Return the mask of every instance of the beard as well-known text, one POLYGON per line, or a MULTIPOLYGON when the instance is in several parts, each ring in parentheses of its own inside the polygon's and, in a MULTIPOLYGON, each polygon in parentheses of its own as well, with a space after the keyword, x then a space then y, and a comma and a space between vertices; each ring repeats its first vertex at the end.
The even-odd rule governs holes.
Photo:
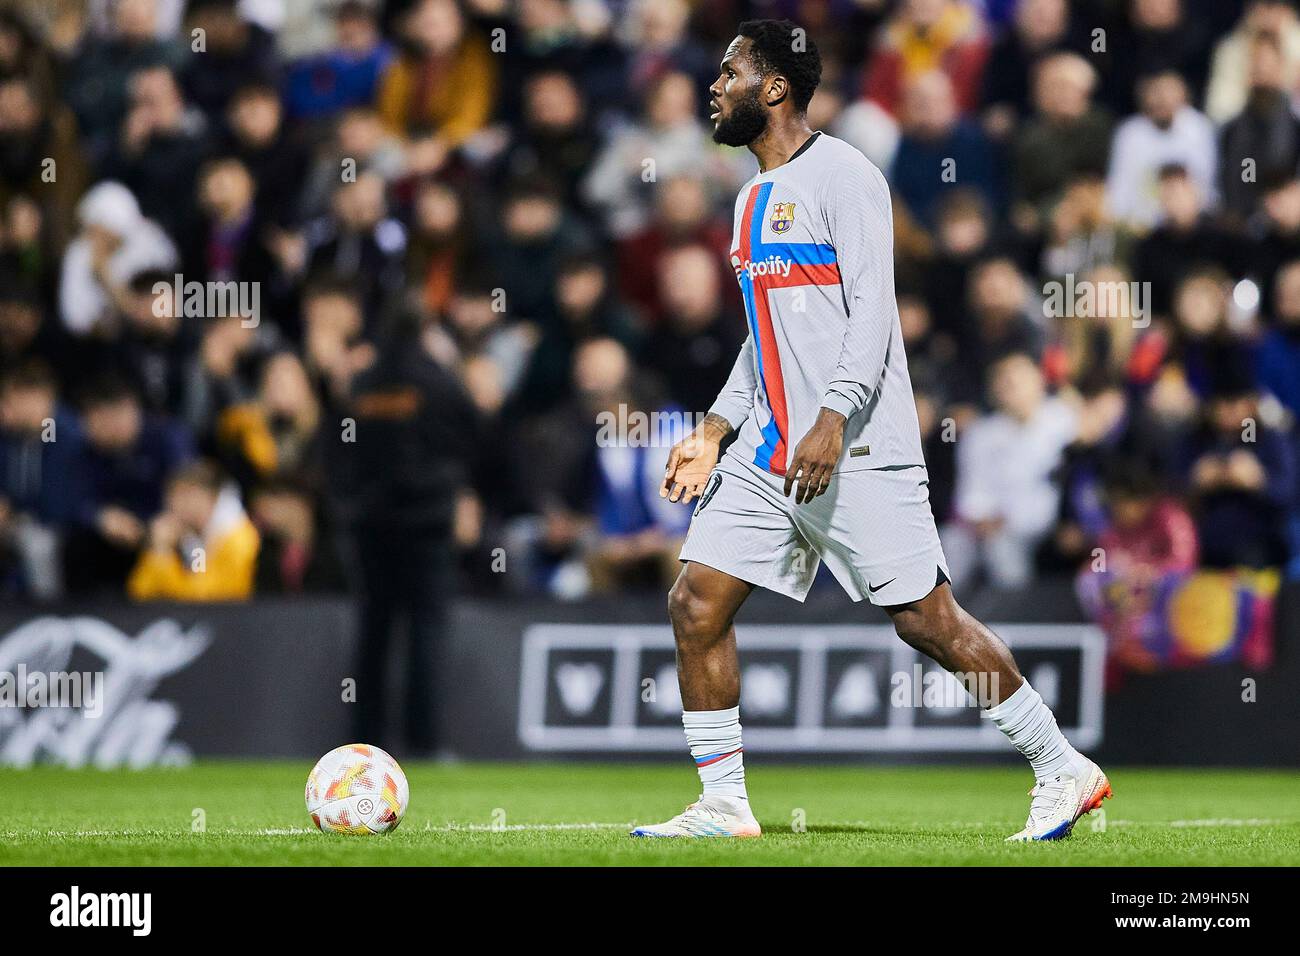
POLYGON ((747 146, 766 131, 769 119, 769 113, 759 101, 758 89, 754 89, 743 99, 738 102, 729 117, 719 120, 712 137, 715 142, 732 147, 747 146))

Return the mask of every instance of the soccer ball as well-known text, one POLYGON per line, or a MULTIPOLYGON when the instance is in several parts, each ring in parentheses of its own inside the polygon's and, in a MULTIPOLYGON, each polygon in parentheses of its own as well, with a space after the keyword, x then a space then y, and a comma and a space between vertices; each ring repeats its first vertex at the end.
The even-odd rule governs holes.
POLYGON ((351 744, 336 748, 323 756, 311 771, 305 789, 306 807, 314 823, 321 831, 357 835, 370 835, 390 832, 399 825, 407 808, 409 793, 408 781, 398 763, 381 748, 364 744, 351 744))

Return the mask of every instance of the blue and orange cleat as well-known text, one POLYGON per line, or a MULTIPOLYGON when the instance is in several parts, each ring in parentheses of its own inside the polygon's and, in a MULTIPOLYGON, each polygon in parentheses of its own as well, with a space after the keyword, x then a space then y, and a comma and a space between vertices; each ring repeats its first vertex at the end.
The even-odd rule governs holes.
POLYGON ((752 814, 747 800, 702 795, 699 800, 691 804, 680 814, 661 824, 636 827, 629 834, 635 837, 677 837, 700 838, 708 837, 723 838, 756 837, 761 836, 761 828, 752 814))
POLYGON ((1007 838, 1008 842, 1050 841, 1067 838, 1078 820, 1086 814, 1100 807, 1103 800, 1111 796, 1113 792, 1107 777, 1095 763, 1085 758, 1080 768, 1063 771, 1049 779, 1039 780, 1030 793, 1033 798, 1028 819, 1023 830, 1007 838))

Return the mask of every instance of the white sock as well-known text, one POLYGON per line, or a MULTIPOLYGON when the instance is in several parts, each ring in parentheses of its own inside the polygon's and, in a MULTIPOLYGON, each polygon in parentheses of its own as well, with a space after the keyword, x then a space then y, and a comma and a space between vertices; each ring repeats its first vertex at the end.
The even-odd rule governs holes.
POLYGON ((982 717, 992 720, 1021 754, 1029 760, 1036 778, 1040 780, 1053 776, 1068 766, 1079 766, 1084 759, 1069 743, 1059 729, 1055 717, 1040 696, 1026 680, 1010 697, 982 713, 982 717))
POLYGON ((738 706, 727 709, 710 711, 684 711, 682 719, 689 747, 702 783, 703 794, 747 800, 744 776, 742 740, 738 706))

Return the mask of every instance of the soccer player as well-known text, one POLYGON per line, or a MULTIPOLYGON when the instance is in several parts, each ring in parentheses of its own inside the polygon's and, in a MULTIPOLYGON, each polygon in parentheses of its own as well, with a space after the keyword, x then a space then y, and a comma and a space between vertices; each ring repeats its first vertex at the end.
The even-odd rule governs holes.
POLYGON ((983 712, 1029 761, 1036 779, 1027 824, 1011 840, 1059 839, 1112 791, 1102 770, 1068 743, 1046 703, 1021 675, 1006 645, 954 601, 928 498, 927 477, 893 287, 891 203, 885 178, 858 150, 807 125, 806 109, 820 78, 820 57, 811 39, 787 20, 742 22, 710 90, 716 142, 751 149, 761 171, 737 196, 731 262, 743 292, 749 334, 725 386, 700 426, 671 450, 661 493, 672 501, 697 502, 680 559, 684 564, 669 599, 687 741, 702 782, 702 796, 669 822, 632 830, 637 837, 747 837, 761 834, 745 788, 734 616, 756 585, 803 601, 822 560, 851 597, 885 607, 901 639, 955 673, 984 676, 992 692, 983 712), (735 443, 720 457, 720 442, 738 428, 735 443))

